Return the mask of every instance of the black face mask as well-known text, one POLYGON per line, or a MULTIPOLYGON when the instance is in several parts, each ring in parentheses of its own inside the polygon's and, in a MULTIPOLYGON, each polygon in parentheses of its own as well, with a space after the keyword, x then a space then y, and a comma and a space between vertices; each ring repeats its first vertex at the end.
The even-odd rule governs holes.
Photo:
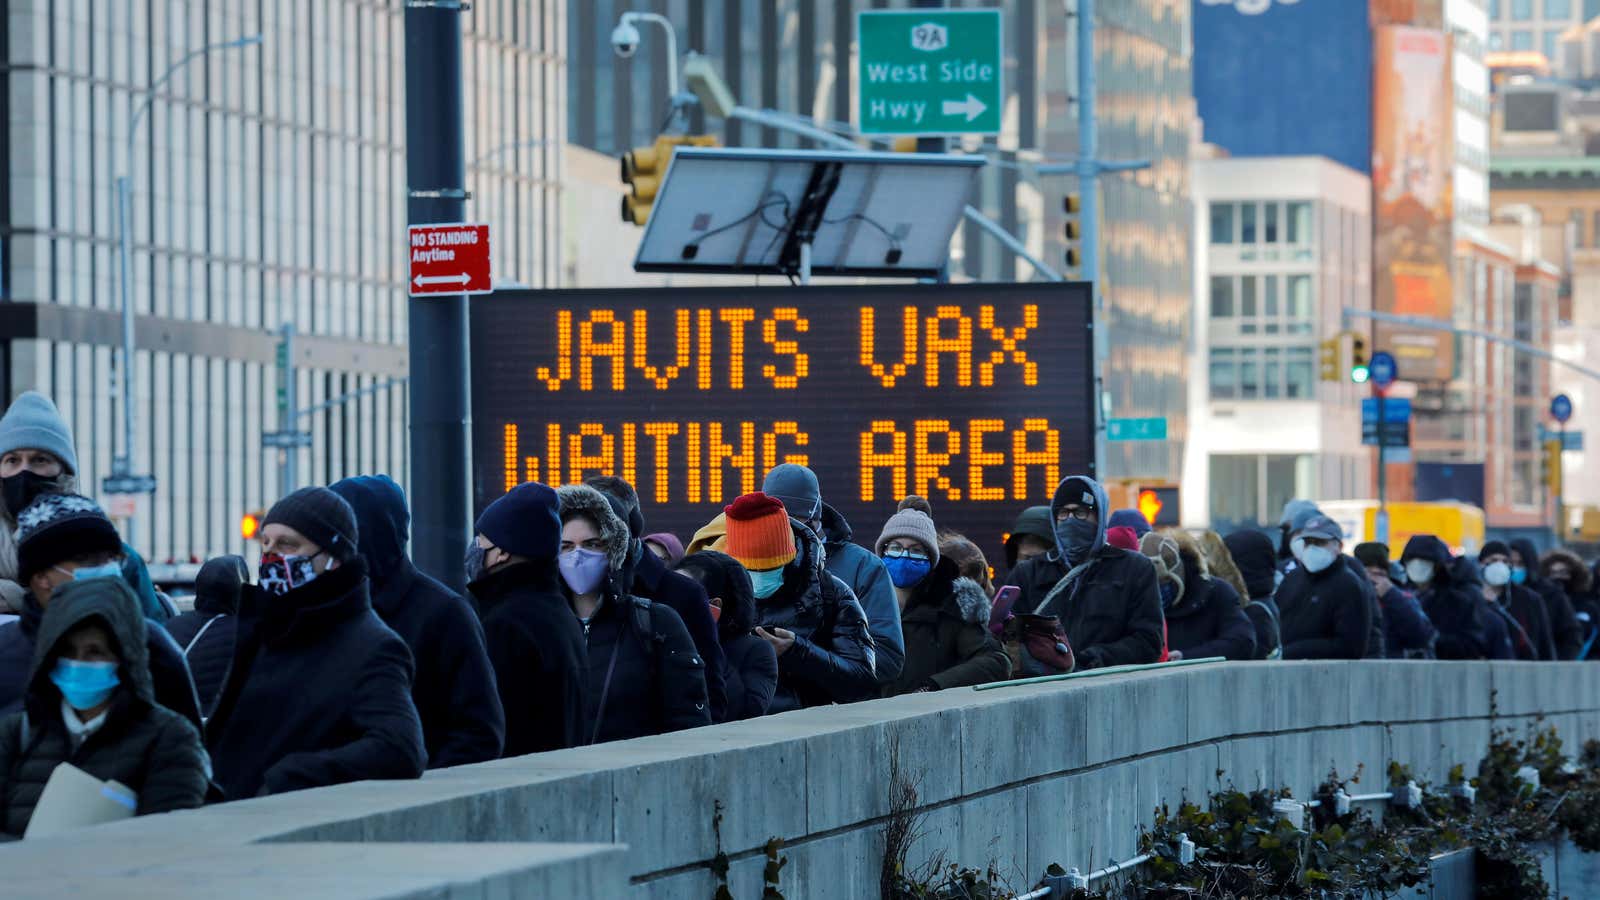
POLYGON ((41 494, 53 492, 56 485, 56 478, 47 478, 29 470, 23 470, 14 475, 0 479, 0 499, 14 521, 28 505, 41 494))

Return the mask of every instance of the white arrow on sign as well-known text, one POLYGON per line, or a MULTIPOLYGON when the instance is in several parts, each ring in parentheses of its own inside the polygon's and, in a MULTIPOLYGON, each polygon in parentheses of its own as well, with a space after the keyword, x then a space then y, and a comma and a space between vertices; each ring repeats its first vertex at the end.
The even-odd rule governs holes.
POLYGON ((970 123, 986 111, 987 105, 974 95, 969 93, 965 100, 943 100, 942 111, 945 116, 965 115, 966 121, 970 123))
POLYGON ((414 280, 417 286, 448 284, 467 285, 472 278, 469 274, 463 273, 458 275, 430 276, 417 275, 414 280))

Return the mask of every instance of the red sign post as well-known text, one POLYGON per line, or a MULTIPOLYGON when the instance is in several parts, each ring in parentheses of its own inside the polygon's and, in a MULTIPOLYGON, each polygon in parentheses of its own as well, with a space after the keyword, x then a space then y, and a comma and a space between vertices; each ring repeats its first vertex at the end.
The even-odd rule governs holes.
POLYGON ((490 230, 488 224, 449 223, 415 225, 409 226, 409 272, 408 287, 410 296, 481 294, 492 292, 490 238, 490 230))

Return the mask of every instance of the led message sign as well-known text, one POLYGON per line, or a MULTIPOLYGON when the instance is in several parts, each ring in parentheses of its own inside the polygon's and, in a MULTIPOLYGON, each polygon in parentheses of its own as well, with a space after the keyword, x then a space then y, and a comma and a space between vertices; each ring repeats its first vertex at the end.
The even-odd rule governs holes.
POLYGON ((563 485, 597 474, 619 474, 637 487, 650 529, 671 531, 686 539, 738 495, 759 489, 766 471, 782 462, 802 463, 817 471, 825 499, 847 517, 867 544, 902 496, 913 492, 930 498, 940 526, 966 532, 993 553, 1021 507, 1048 500, 1062 475, 1092 470, 1093 451, 1091 306, 1086 285, 1069 284, 543 291, 501 291, 471 300, 474 478, 478 509, 526 479, 563 485))

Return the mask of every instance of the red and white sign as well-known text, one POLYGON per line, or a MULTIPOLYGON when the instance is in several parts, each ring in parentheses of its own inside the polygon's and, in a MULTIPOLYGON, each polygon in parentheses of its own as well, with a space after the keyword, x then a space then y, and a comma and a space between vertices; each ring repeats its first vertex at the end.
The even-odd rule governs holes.
POLYGON ((489 293, 493 290, 491 276, 490 229, 488 224, 448 223, 409 226, 409 295, 414 296, 476 294, 489 293))

